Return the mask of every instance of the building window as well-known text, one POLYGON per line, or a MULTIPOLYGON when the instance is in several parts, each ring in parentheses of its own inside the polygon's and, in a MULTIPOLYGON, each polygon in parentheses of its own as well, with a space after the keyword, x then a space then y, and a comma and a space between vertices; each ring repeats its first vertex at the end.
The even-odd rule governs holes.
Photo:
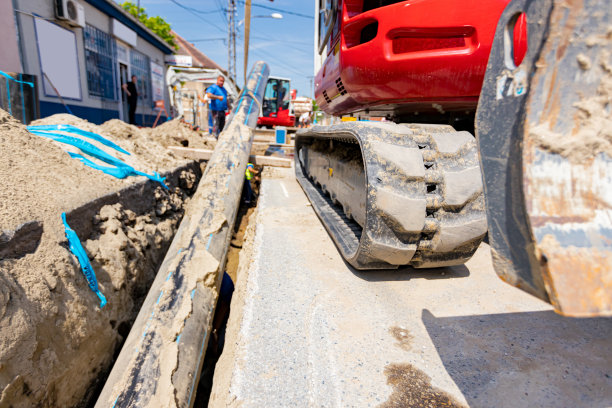
POLYGON ((150 62, 149 57, 133 49, 131 51, 131 59, 130 63, 131 75, 136 75, 138 79, 138 87, 139 99, 143 102, 143 106, 151 106, 152 102, 151 93, 151 83, 150 62))
POLYGON ((84 30, 85 55, 87 76, 88 92, 90 96, 100 97, 104 99, 116 100, 113 57, 114 53, 113 49, 114 43, 110 35, 88 24, 84 30))

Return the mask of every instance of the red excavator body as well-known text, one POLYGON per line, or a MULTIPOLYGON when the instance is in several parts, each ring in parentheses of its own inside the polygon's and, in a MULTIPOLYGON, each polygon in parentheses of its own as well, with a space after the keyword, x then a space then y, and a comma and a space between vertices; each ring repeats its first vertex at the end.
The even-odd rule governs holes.
MULTIPOLYGON (((451 112, 473 115, 476 108, 498 19, 510 0, 463 0, 415 0, 401 1, 379 0, 340 0, 332 7, 322 5, 321 13, 329 14, 320 18, 319 37, 319 50, 324 61, 315 78, 315 94, 318 105, 328 114, 339 115, 364 111, 373 116, 426 116, 429 122, 433 116, 451 112)), ((526 50, 526 26, 524 21, 515 28, 515 59, 521 59, 526 50)))
POLYGON ((278 126, 290 127, 295 125, 295 116, 293 112, 293 105, 292 103, 295 98, 296 92, 290 89, 291 86, 289 78, 269 77, 264 94, 261 116, 258 119, 257 126, 272 128, 278 126))
POLYGON ((602 198, 612 189, 609 177, 612 159, 604 144, 586 142, 592 138, 604 139, 607 126, 598 119, 610 114, 605 91, 610 72, 603 56, 612 55, 612 44, 609 40, 612 10, 605 0, 568 3, 561 0, 316 0, 315 30, 319 40, 315 50, 316 100, 323 111, 336 116, 350 114, 357 122, 323 118, 331 124, 299 130, 295 136, 296 177, 345 260, 359 270, 400 267, 428 268, 462 264, 472 256, 487 233, 495 271, 503 280, 550 303, 563 315, 578 317, 612 316, 611 254, 612 206, 602 198))

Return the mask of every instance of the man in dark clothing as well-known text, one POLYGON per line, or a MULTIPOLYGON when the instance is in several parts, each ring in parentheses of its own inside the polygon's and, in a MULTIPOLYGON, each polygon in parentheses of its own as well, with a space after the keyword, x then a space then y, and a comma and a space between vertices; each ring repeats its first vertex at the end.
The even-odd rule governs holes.
POLYGON ((129 123, 134 125, 136 124, 135 119, 135 115, 137 104, 138 98, 137 81, 137 77, 135 74, 131 77, 132 81, 122 85, 123 90, 126 92, 129 112, 129 123))
POLYGON ((216 84, 207 88, 206 93, 207 97, 211 100, 210 107, 212 114, 214 126, 213 127, 213 132, 217 138, 225 125, 225 112, 228 108, 227 97, 227 91, 223 88, 224 82, 224 76, 218 76, 216 84))

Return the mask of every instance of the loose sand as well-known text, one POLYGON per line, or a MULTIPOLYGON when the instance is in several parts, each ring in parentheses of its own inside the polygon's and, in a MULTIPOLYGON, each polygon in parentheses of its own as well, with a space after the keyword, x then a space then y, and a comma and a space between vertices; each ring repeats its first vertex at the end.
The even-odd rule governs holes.
MULTIPOLYGON (((83 221, 92 225, 89 235, 80 237, 96 273, 101 289, 109 304, 100 310, 98 299, 88 287, 77 260, 69 251, 60 217, 61 212, 68 213, 94 200, 146 181, 145 177, 131 177, 121 180, 92 169, 69 157, 64 145, 28 132, 25 127, 0 109, 0 176, 4 182, 0 194, 0 406, 74 406, 86 401, 96 387, 96 380, 109 370, 114 354, 127 334, 182 216, 185 201, 195 188, 197 178, 193 171, 184 171, 179 180, 169 183, 170 191, 157 187, 149 198, 155 205, 139 214, 118 203, 96 209, 93 219, 83 221), (31 245, 20 246, 16 243, 28 241, 31 245)), ((163 148, 169 144, 180 145, 182 139, 194 144, 204 143, 202 136, 177 121, 168 122, 156 129, 139 129, 115 120, 97 126, 70 115, 55 115, 32 124, 69 124, 101 134, 133 154, 120 157, 140 171, 160 173, 186 165, 188 161, 176 157, 163 148)))

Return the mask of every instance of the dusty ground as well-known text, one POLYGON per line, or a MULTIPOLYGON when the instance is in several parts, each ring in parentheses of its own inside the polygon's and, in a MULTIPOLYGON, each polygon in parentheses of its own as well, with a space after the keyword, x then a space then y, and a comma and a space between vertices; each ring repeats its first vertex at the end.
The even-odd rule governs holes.
MULTIPOLYGON (((60 217, 60 213, 76 214, 94 200, 145 182, 145 177, 130 177, 120 180, 88 167, 69 157, 59 143, 29 133, 24 126, 0 110, 0 173, 4 186, 0 193, 0 406, 74 406, 85 401, 96 386, 96 379, 109 368, 117 348, 127 333, 182 216, 184 204, 195 187, 198 178, 193 170, 187 170, 169 182, 170 192, 155 185, 150 187, 140 203, 117 203, 92 208, 90 220, 72 219, 88 233, 80 238, 96 273, 101 290, 108 300, 107 306, 100 310, 98 299, 89 288, 76 259, 69 251, 60 217)), ((189 163, 164 151, 161 131, 141 130, 112 121, 99 127, 69 115, 56 115, 33 124, 71 124, 107 137, 133 154, 124 161, 143 171, 167 171, 189 163), (155 135, 162 143, 150 142, 155 135)), ((169 122, 166 126, 168 131, 181 124, 169 122)))
POLYGON ((316 406, 428 407, 451 406, 492 407, 612 407, 611 353, 612 320, 608 319, 575 319, 561 317, 553 312, 551 306, 500 280, 493 271, 489 247, 484 243, 466 265, 432 270, 356 271, 344 262, 295 180, 292 169, 272 169, 264 174, 257 210, 247 230, 227 331, 225 348, 216 368, 209 407, 316 406))

